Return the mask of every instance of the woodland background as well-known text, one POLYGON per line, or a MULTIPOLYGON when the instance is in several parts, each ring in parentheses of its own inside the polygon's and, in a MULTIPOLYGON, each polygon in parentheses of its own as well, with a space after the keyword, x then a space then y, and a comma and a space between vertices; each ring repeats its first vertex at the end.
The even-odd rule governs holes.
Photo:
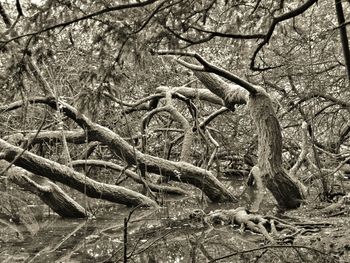
POLYGON ((349 83, 350 75, 350 54, 346 29, 349 23, 350 1, 220 0, 69 1, 61 0, 31 1, 0 1, 0 189, 0 242, 1 248, 0 257, 2 261, 53 262, 203 262, 266 262, 345 262, 349 261, 348 218, 350 159, 349 83))

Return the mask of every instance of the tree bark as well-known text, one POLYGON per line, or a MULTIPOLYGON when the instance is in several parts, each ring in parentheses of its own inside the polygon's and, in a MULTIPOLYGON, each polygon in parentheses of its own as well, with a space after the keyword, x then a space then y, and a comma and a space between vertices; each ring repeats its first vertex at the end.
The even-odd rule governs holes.
MULTIPOLYGON (((112 169, 118 171, 123 171, 124 169, 123 167, 113 163, 100 160, 76 160, 71 163, 74 166, 91 166, 107 168, 112 169)), ((148 187, 149 187, 152 191, 178 195, 186 195, 187 193, 186 191, 180 188, 171 186, 163 185, 156 184, 151 182, 147 182, 148 187)), ((124 172, 126 176, 130 177, 131 178, 136 182, 140 184, 144 184, 142 180, 138 174, 130 170, 125 170, 124 172)))
MULTIPOLYGON (((237 201, 237 199, 210 171, 200 168, 185 162, 175 162, 152 156, 141 152, 136 149, 117 134, 105 127, 93 122, 88 118, 80 113, 75 108, 64 102, 59 101, 59 107, 65 115, 76 122, 80 127, 84 129, 87 135, 87 142, 92 141, 98 141, 108 146, 112 152, 130 165, 136 165, 148 172, 154 173, 168 177, 173 180, 194 185, 205 193, 211 201, 217 202, 232 201, 237 201)), ((45 98, 34 98, 28 99, 29 102, 45 104, 57 110, 57 99, 50 97, 45 98)), ((11 104, 0 108, 4 108, 4 110, 8 110, 20 107, 21 102, 15 102, 11 104)), ((4 141, 0 140, 0 151, 2 145, 4 141)), ((60 181, 57 178, 53 180, 60 181)), ((53 162, 49 160, 47 162, 53 162)))
POLYGON ((299 207, 302 199, 303 199, 302 192, 295 180, 286 173, 282 166, 282 138, 281 129, 276 115, 275 114, 271 100, 266 92, 260 87, 258 93, 250 96, 248 105, 252 119, 253 119, 257 127, 258 139, 258 164, 263 176, 266 175, 266 186, 271 192, 282 209, 295 208, 299 207))
POLYGON ((30 172, 47 178, 51 180, 60 182, 81 192, 92 198, 98 198, 117 203, 133 206, 141 205, 144 206, 157 206, 156 202, 145 196, 134 191, 121 187, 98 182, 87 177, 83 174, 79 173, 68 167, 26 151, 20 156, 24 149, 11 145, 0 138, 0 150, 2 154, 2 158, 10 162, 14 161, 14 165, 21 167, 30 172))
POLYGON ((340 36, 343 52, 348 79, 350 82, 350 53, 348 39, 347 32, 345 24, 344 12, 343 11, 342 1, 340 0, 335 0, 335 5, 338 22, 339 26, 340 36))
MULTIPOLYGON (((84 218, 89 216, 85 209, 69 196, 57 185, 45 178, 28 172, 25 170, 18 167, 12 166, 7 172, 8 178, 14 183, 21 187, 26 191, 28 191, 36 195, 55 212, 59 215, 64 218, 84 218)), ((1 160, 1 169, 5 168, 9 163, 1 160)))
POLYGON ((198 79, 210 90, 225 101, 225 104, 232 105, 236 102, 241 104, 245 101, 249 109, 252 118, 256 126, 256 132, 258 136, 258 166, 263 177, 266 185, 273 195, 281 209, 291 209, 299 207, 304 198, 298 182, 293 178, 288 175, 282 166, 282 136, 279 122, 273 108, 272 102, 268 94, 261 87, 254 87, 257 91, 253 94, 249 94, 249 92, 235 85, 230 85, 223 81, 219 78, 207 72, 194 72, 198 79))

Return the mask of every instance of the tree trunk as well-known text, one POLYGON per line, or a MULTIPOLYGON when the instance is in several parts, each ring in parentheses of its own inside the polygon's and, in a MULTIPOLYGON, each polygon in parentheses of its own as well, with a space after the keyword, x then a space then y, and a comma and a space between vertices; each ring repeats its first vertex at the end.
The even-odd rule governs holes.
POLYGON ((281 208, 296 208, 300 206, 300 203, 303 198, 301 190, 295 180, 288 175, 282 166, 282 138, 281 129, 270 98, 268 94, 260 87, 258 93, 250 96, 248 104, 251 116, 257 126, 258 142, 258 164, 263 176, 266 176, 266 185, 273 195, 281 208))
MULTIPOLYGON (((62 217, 67 218, 84 218, 88 216, 88 214, 85 209, 69 196, 57 185, 45 178, 28 172, 25 170, 15 166, 11 166, 11 168, 7 172, 9 179, 14 183, 21 187, 26 191, 28 191, 36 195, 55 212, 62 217)), ((1 169, 5 168, 9 163, 1 160, 1 169)))
POLYGON ((92 198, 98 198, 117 203, 133 206, 141 205, 144 206, 157 206, 156 202, 149 198, 137 192, 121 187, 98 182, 88 177, 83 174, 79 173, 68 167, 26 151, 21 155, 24 149, 11 145, 0 138, 0 151, 3 153, 1 157, 9 162, 15 160, 14 164, 21 167, 30 172, 47 178, 51 180, 60 182, 81 192, 92 198))
MULTIPOLYGON (((112 152, 130 165, 138 165, 147 172, 151 172, 168 177, 173 180, 194 185, 205 193, 211 201, 217 202, 232 201, 237 201, 237 199, 211 172, 185 162, 175 162, 152 156, 141 152, 136 149, 117 134, 105 127, 93 122, 88 118, 80 113, 73 107, 66 103, 59 101, 60 107, 63 113, 78 124, 82 128, 86 131, 87 137, 86 142, 97 141, 108 146, 112 152)), ((55 109, 57 108, 57 102, 55 98, 48 97, 46 98, 37 97, 28 99, 29 102, 36 103, 43 103, 55 109)), ((15 102, 0 108, 0 110, 7 111, 21 107, 21 102, 15 102)), ((0 151, 2 147, 3 139, 0 142, 0 151)), ((64 180, 55 178, 57 181, 64 180)), ((53 161, 46 160, 48 163, 53 161)))
POLYGON ((281 209, 291 209, 299 207, 303 198, 302 190, 296 180, 288 175, 282 166, 282 136, 279 122, 273 108, 272 102, 268 94, 262 88, 254 86, 256 94, 250 94, 245 90, 238 86, 228 84, 216 76, 206 72, 194 72, 198 79, 210 90, 215 94, 223 99, 226 105, 242 104, 246 102, 253 120, 256 126, 256 132, 258 136, 258 166, 263 177, 265 177, 265 183, 267 187, 272 193, 281 209))
POLYGON ((349 46, 345 21, 343 9, 342 2, 341 0, 335 0, 335 4, 337 17, 339 26, 340 36, 343 52, 345 64, 347 72, 348 79, 350 82, 350 53, 349 46))

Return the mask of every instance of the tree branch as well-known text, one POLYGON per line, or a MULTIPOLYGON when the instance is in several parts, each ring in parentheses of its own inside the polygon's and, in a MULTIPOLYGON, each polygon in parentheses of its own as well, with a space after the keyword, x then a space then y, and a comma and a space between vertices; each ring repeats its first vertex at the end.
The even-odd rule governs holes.
POLYGON ((190 28, 194 29, 201 32, 210 34, 213 37, 222 37, 234 39, 262 39, 266 36, 263 34, 250 34, 244 35, 246 34, 241 34, 222 32, 214 31, 201 28, 194 26, 190 26, 190 28))
POLYGON ((190 99, 196 99, 206 101, 210 103, 216 104, 218 105, 225 106, 225 101, 207 89, 203 88, 199 88, 179 87, 173 87, 161 86, 156 88, 156 92, 159 92, 164 93, 168 90, 171 90, 174 94, 178 93, 190 99))
POLYGON ((238 76, 224 69, 218 67, 210 63, 203 58, 203 57, 196 53, 190 52, 177 51, 167 50, 157 50, 159 51, 154 51, 156 54, 161 55, 178 55, 180 56, 191 57, 197 60, 202 66, 202 67, 195 65, 191 64, 181 60, 177 60, 181 64, 186 67, 192 70, 197 71, 204 71, 218 75, 227 79, 247 90, 250 94, 254 95, 258 92, 256 88, 250 83, 244 80, 238 76))
POLYGON ((270 40, 273 34, 274 30, 278 23, 289 19, 297 16, 303 13, 314 4, 319 0, 308 0, 303 4, 295 9, 291 11, 274 18, 270 27, 264 38, 264 39, 258 46, 256 50, 255 50, 251 59, 250 68, 253 70, 257 71, 261 71, 276 68, 276 66, 274 67, 260 68, 255 66, 255 61, 257 56, 260 51, 270 40))
POLYGON ((118 11, 126 9, 136 8, 146 6, 154 3, 158 1, 159 0, 149 0, 145 1, 141 1, 143 2, 138 1, 134 3, 123 4, 112 7, 109 7, 93 13, 89 14, 67 21, 53 25, 37 31, 17 36, 12 38, 5 41, 2 41, 3 45, 5 45, 11 42, 25 37, 37 35, 45 32, 53 30, 57 28, 65 27, 83 20, 91 19, 97 16, 107 13, 115 11, 118 11))
POLYGON ((348 39, 346 26, 343 25, 345 22, 344 13, 343 9, 342 2, 341 0, 335 0, 335 5, 338 22, 338 24, 344 26, 339 26, 340 37, 342 46, 344 59, 347 72, 348 80, 349 82, 350 80, 350 56, 349 43, 348 39))
MULTIPOLYGON (((132 171, 127 169, 125 171, 124 167, 118 165, 111 162, 104 161, 100 160, 75 160, 70 163, 74 166, 93 166, 112 169, 118 171, 123 171, 125 175, 129 177, 136 182, 140 184, 144 184, 142 180, 138 174, 132 171)), ((151 182, 147 182, 147 184, 151 190, 157 192, 161 192, 171 194, 182 195, 186 195, 187 193, 186 191, 181 189, 181 188, 163 185, 156 184, 151 182)))
MULTIPOLYGON (((142 123, 142 128, 141 132, 144 136, 145 130, 149 123, 151 118, 157 113, 164 111, 169 113, 172 117, 175 120, 180 123, 184 131, 184 136, 180 157, 180 161, 182 161, 189 162, 191 154, 191 149, 193 138, 193 133, 192 128, 187 120, 172 104, 171 96, 172 98, 171 90, 167 90, 169 91, 166 91, 166 105, 162 107, 156 108, 150 112, 143 118, 142 123)), ((143 142, 143 146, 145 146, 144 143, 144 139, 143 142)))
MULTIPOLYGON (((58 101, 60 109, 66 116, 70 118, 86 131, 88 138, 93 138, 95 140, 107 145, 114 154, 131 165, 137 164, 144 168, 145 171, 166 176, 173 180, 191 184, 202 190, 212 201, 235 201, 237 200, 231 192, 209 171, 200 168, 185 162, 173 162, 157 157, 141 153, 117 134, 105 127, 95 123, 85 116, 78 112, 75 108, 64 102, 58 101)), ((57 100, 54 98, 42 98, 35 101, 45 104, 57 110, 57 100)), ((16 103, 17 108, 20 103, 16 103)), ((29 99, 29 101, 33 101, 33 99, 29 99)))

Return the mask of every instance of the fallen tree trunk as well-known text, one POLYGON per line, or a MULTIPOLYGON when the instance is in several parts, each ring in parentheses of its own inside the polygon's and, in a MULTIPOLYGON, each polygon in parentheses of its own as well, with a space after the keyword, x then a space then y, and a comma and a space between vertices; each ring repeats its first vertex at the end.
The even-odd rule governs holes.
MULTIPOLYGON (((125 170, 123 167, 113 163, 105 161, 99 160, 76 160, 71 162, 72 167, 73 166, 93 166, 107 168, 112 169, 118 171, 123 171, 124 174, 132 179, 136 182, 140 184, 144 183, 138 174, 130 170, 125 170)), ((152 191, 178 195, 186 195, 187 193, 186 191, 180 188, 171 186, 161 185, 150 182, 147 181, 147 185, 152 191)))
POLYGON ((262 176, 266 178, 266 185, 275 198, 278 204, 281 209, 293 209, 299 207, 304 198, 301 183, 294 178, 290 177, 282 167, 282 137, 280 125, 274 110, 271 99, 264 89, 254 85, 234 74, 222 68, 215 66, 196 53, 179 51, 161 50, 154 52, 160 55, 169 55, 184 56, 190 59, 190 63, 181 59, 177 59, 178 63, 194 72, 195 76, 202 82, 207 89, 224 101, 225 105, 230 105, 233 109, 235 104, 247 104, 252 118, 256 125, 258 138, 258 167, 262 176), (235 84, 230 84, 222 80, 220 76, 230 81, 235 84), (193 64, 198 62, 201 65, 193 64))
MULTIPOLYGON (((36 103, 36 102, 45 104, 55 109, 59 107, 64 114, 77 123, 80 127, 84 129, 87 135, 87 141, 98 141, 108 146, 112 152, 130 165, 138 165, 140 169, 150 172, 165 176, 173 180, 194 185, 201 190, 208 196, 210 200, 217 202, 230 201, 237 201, 233 194, 209 171, 195 166, 185 162, 175 162, 156 157, 140 152, 118 135, 109 129, 93 122, 88 118, 80 113, 75 108, 64 102, 60 101, 58 106, 57 101, 54 97, 47 97, 45 98, 34 98, 28 99, 29 102, 36 103)), ((5 107, 0 107, 6 110, 20 107, 18 102, 15 102, 5 107)))
POLYGON ((98 182, 66 166, 36 155, 27 151, 23 152, 23 149, 12 145, 1 139, 0 140, 0 145, 1 157, 11 163, 13 160, 15 165, 21 167, 30 172, 64 184, 81 192, 92 198, 99 198, 105 200, 130 206, 158 206, 155 201, 137 192, 121 187, 98 182))
POLYGON ((40 131, 37 135, 36 132, 30 133, 25 135, 21 133, 11 134, 13 135, 5 136, 3 139, 13 144, 15 144, 26 143, 31 142, 31 144, 35 144, 45 142, 49 143, 58 141, 57 142, 62 140, 62 136, 63 134, 67 142, 77 144, 82 144, 86 143, 87 138, 86 134, 83 130, 79 129, 81 130, 66 131, 62 130, 58 131, 40 131))
POLYGON ((291 209, 299 207, 304 198, 301 184, 295 179, 287 174, 285 170, 282 166, 282 138, 281 129, 270 98, 268 94, 260 87, 253 87, 256 92, 250 94, 245 90, 234 85, 229 85, 217 77, 206 72, 195 72, 195 74, 205 86, 220 97, 222 97, 227 104, 232 104, 236 101, 240 103, 245 100, 249 109, 252 118, 256 126, 256 130, 258 137, 258 165, 263 179, 267 187, 273 195, 281 209, 291 209))
MULTIPOLYGON (((73 199, 66 194, 59 186, 45 178, 28 172, 25 170, 15 166, 11 166, 6 173, 8 177, 11 181, 19 186, 25 190, 30 192, 36 195, 55 212, 59 215, 64 218, 84 218, 89 216, 85 209, 73 199)), ((1 160, 1 169, 5 168, 9 163, 1 160)))
POLYGON ((266 186, 271 192, 282 209, 295 208, 299 207, 302 200, 304 199, 302 190, 297 181, 292 177, 288 175, 286 171, 282 166, 282 137, 281 128, 278 120, 273 108, 271 100, 267 93, 261 88, 257 88, 257 94, 250 96, 248 104, 251 116, 257 126, 258 142, 258 165, 262 173, 262 176, 266 176, 266 186))

